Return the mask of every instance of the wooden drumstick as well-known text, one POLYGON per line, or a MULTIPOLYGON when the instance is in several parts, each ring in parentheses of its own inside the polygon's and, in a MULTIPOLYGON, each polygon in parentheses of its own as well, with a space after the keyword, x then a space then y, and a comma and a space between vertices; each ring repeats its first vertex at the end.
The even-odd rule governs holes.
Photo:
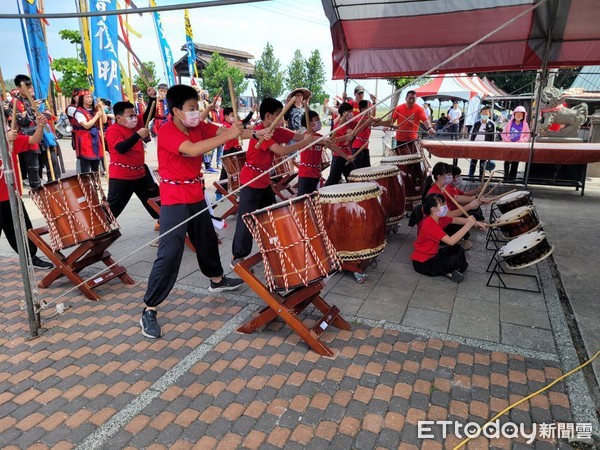
POLYGON ((496 196, 489 199, 488 199, 490 203, 493 202, 494 202, 507 195, 517 191, 517 189, 513 189, 511 190, 496 196))
POLYGON ((370 141, 366 141, 357 151, 353 156, 352 154, 352 160, 347 161, 346 164, 347 165, 354 162, 357 156, 368 146, 369 142, 370 141))
MULTIPOLYGON (((99 127, 98 125, 99 130, 101 145, 103 153, 103 162, 107 177, 107 181, 109 178, 109 173, 106 155, 106 149, 104 135, 104 129, 102 121, 102 116, 101 116, 98 121, 99 123, 99 127)), ((104 105, 103 103, 99 98, 98 100, 98 105, 101 109, 102 112, 103 110, 104 105)), ((155 103, 154 101, 153 106, 155 103)))
POLYGON ((253 101, 253 106, 257 104, 256 101, 255 93, 253 88, 251 88, 251 93, 253 101))
POLYGON ((306 125, 307 133, 311 133, 312 135, 312 129, 310 121, 309 108, 309 100, 307 99, 303 102, 305 102, 305 106, 304 111, 306 125))
POLYGON ((484 196, 485 197, 489 196, 492 192, 496 190, 502 183, 500 182, 496 183, 484 196))
POLYGON ((445 196, 449 198, 462 213, 466 218, 469 218, 470 215, 469 214, 450 194, 448 194, 446 190, 442 187, 441 190, 445 195, 445 196))
POLYGON ((151 120, 152 120, 152 116, 157 103, 159 101, 157 97, 156 101, 151 104, 149 113, 148 114, 147 119, 145 124, 145 128, 148 128, 151 120))
MULTIPOLYGON (((280 114, 277 116, 267 130, 267 131, 266 135, 272 133, 284 116, 294 103, 295 99, 292 97, 284 107, 280 114)), ((257 147, 259 147, 264 141, 264 137, 261 137, 258 142, 256 146, 257 147)))
MULTIPOLYGON (((228 76, 228 83, 229 87, 230 95, 234 117, 234 120, 236 124, 240 122, 238 114, 237 101, 235 94, 232 78, 228 76)), ((242 140, 241 136, 238 136, 238 142, 240 146, 240 148, 243 144, 243 140, 242 140)))
POLYGON ((479 201, 485 191, 489 185, 494 174, 494 172, 493 170, 490 174, 490 175, 480 192, 476 199, 477 200, 479 201))
POLYGON ((520 219, 515 219, 515 220, 499 222, 495 222, 487 225, 488 228, 494 228, 502 226, 507 225, 518 223, 522 222, 521 221, 520 219))
MULTIPOLYGON (((37 116, 41 114, 37 105, 29 92, 27 87, 23 81, 20 84, 21 89, 26 92, 26 95, 37 116)), ((51 154, 49 147, 47 145, 46 150, 47 154, 48 166, 50 170, 50 175, 51 181, 55 181, 54 170, 52 161, 51 154)))

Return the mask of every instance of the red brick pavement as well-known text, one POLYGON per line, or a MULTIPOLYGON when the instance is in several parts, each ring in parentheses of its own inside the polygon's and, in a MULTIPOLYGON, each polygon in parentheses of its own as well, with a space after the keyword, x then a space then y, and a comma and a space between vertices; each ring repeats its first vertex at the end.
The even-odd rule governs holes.
MULTIPOLYGON (((356 326, 352 332, 328 330, 322 338, 340 354, 334 359, 320 357, 311 351, 285 326, 278 322, 254 335, 230 334, 106 442, 105 448, 306 448, 448 448, 459 441, 454 437, 424 441, 417 439, 417 420, 454 420, 484 423, 491 415, 561 375, 559 364, 510 354, 486 351, 449 341, 422 338, 398 331, 356 326)), ((138 323, 145 286, 110 285, 102 288, 103 301, 95 303, 73 295, 72 308, 45 324, 47 330, 40 339, 28 340, 26 313, 19 309, 20 286, 17 260, 4 260, 0 272, 3 286, 0 297, 4 307, 0 315, 0 440, 6 448, 72 448, 90 435, 241 310, 244 303, 213 297, 201 298, 190 292, 174 291, 159 313, 165 338, 153 342, 142 337, 138 323)), ((573 422, 563 382, 503 417, 530 427, 533 422, 573 422)), ((516 442, 478 438, 468 448, 510 448, 516 442)), ((535 448, 555 448, 558 443, 536 440, 535 448)), ((52 290, 57 296, 65 287, 52 290)))

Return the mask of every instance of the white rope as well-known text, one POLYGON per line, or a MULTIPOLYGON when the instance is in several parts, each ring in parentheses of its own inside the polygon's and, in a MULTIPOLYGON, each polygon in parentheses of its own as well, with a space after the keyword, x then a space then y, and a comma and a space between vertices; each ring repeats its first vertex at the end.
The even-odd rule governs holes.
MULTIPOLYGON (((208 206, 186 219, 171 229, 146 243, 121 258, 97 273, 78 284, 72 287, 54 299, 43 302, 42 309, 59 300, 100 275, 107 270, 117 265, 152 244, 181 226, 189 222, 208 210, 208 206)), ((541 0, 540 2, 525 10, 516 16, 485 35, 460 51, 443 61, 414 80, 416 82, 428 76, 432 73, 476 46, 488 38, 502 30, 548 1, 549 0, 541 0)), ((399 89, 393 89, 391 94, 366 109, 343 124, 344 127, 349 123, 356 121, 363 116, 370 113, 371 110, 381 105, 392 97, 399 89)), ((265 176, 270 176, 268 171, 255 177, 237 189, 224 196, 219 200, 215 201, 214 205, 231 197, 245 187, 265 176)), ((332 129, 326 134, 296 152, 300 154, 310 148, 317 143, 322 141, 341 128, 341 126, 332 129)), ((271 167, 271 169, 279 167, 295 157, 295 155, 290 155, 279 163, 271 167)))

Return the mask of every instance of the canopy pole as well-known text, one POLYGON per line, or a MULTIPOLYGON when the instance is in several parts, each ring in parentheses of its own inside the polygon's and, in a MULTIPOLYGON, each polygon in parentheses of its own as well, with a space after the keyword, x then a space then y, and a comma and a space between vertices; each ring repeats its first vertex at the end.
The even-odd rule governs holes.
POLYGON ((527 189, 534 150, 534 147, 538 131, 540 106, 542 90, 546 86, 548 79, 548 63, 552 42, 552 38, 558 12, 559 0, 555 1, 554 13, 549 27, 542 61, 542 65, 539 77, 538 90, 537 88, 534 112, 534 118, 530 142, 530 150, 526 170, 524 184, 525 189, 527 189))

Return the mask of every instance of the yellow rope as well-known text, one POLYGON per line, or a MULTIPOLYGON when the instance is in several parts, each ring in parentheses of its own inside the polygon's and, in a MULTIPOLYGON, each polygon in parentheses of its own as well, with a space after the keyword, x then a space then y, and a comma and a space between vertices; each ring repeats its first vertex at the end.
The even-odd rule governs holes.
MULTIPOLYGON (((501 411, 495 416, 483 425, 479 430, 484 430, 488 425, 492 423, 507 412, 526 401, 549 389, 549 388, 553 386, 560 381, 588 365, 597 358, 600 354, 600 349, 593 357, 583 364, 564 374, 546 386, 540 389, 534 393, 518 401, 501 411)), ((471 440, 479 436, 469 437, 460 442, 458 445, 453 448, 453 450, 458 450, 466 444, 471 440)))

